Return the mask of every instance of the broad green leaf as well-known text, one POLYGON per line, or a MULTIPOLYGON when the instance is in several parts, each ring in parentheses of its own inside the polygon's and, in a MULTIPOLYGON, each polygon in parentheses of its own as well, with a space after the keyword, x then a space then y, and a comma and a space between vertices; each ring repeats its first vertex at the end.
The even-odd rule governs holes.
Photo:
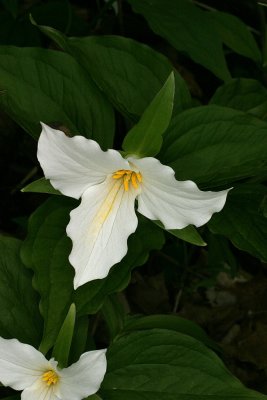
POLYGON ((177 315, 150 315, 148 316, 137 316, 129 317, 124 326, 122 334, 140 330, 159 329, 166 329, 171 330, 185 334, 190 336, 202 342, 207 346, 219 351, 219 346, 208 337, 204 330, 193 322, 177 315))
POLYGON ((7 338, 16 338, 22 342, 30 344, 37 347, 40 343, 42 330, 42 322, 38 305, 39 300, 37 295, 32 286, 32 273, 21 263, 20 254, 21 241, 10 237, 0 236, 0 273, 1 277, 0 284, 0 301, 1 305, 0 314, 0 336, 7 338))
POLYGON ((215 74, 216 76, 225 81, 229 80, 230 76, 223 53, 222 42, 210 19, 209 14, 195 6, 189 0, 128 0, 135 12, 142 14, 147 21, 154 32, 164 38, 175 48, 180 52, 184 52, 192 58, 196 63, 200 64, 215 74))
POLYGON ((75 304, 71 304, 67 315, 64 321, 60 330, 54 346, 52 356, 58 361, 60 368, 67 367, 68 363, 69 356, 74 330, 76 315, 76 311, 75 304))
POLYGON ((210 12, 209 15, 210 19, 213 24, 215 32, 217 31, 222 40, 226 45, 237 53, 241 55, 249 58, 259 64, 261 63, 261 53, 255 40, 253 36, 245 24, 238 18, 233 15, 222 12, 215 11, 217 12, 210 12))
POLYGON ((78 315, 93 314, 99 310, 103 303, 107 295, 123 290, 129 283, 131 270, 136 267, 144 264, 147 260, 151 250, 160 250, 164 243, 164 235, 162 230, 147 219, 141 217, 140 216, 137 231, 128 238, 128 252, 121 262, 115 265, 111 270, 107 278, 90 282, 78 288, 75 293, 75 302, 78 315))
POLYGON ((163 141, 162 136, 169 124, 171 119, 173 107, 173 101, 175 89, 174 76, 172 72, 165 84, 152 101, 141 117, 138 123, 129 131, 124 140, 122 146, 123 150, 130 154, 134 154, 145 157, 146 156, 155 156, 159 151, 163 141))
POLYGON ((71 56, 62 52, 37 48, 22 48, 3 46, 0 50, 0 106, 27 131, 37 139, 41 129, 39 122, 54 123, 66 128, 73 134, 79 134, 94 139, 104 148, 112 147, 112 142, 114 127, 114 117, 112 108, 103 95, 86 73, 71 56))
MULTIPOLYGON (((192 244, 199 246, 206 246, 205 242, 200 235, 197 230, 193 225, 188 225, 188 226, 182 229, 176 229, 168 230, 166 231, 180 239, 192 244)), ((152 221, 157 225, 164 229, 165 229, 163 224, 159 221, 152 221)))
POLYGON ((100 389, 100 396, 109 400, 153 400, 157 399, 164 400, 229 400, 264 400, 266 396, 245 388, 226 368, 220 359, 200 342, 189 336, 173 331, 161 329, 154 329, 141 332, 136 332, 121 338, 111 345, 107 352, 108 368, 100 389))
POLYGON ((107 96, 114 106, 123 114, 134 120, 141 116, 147 107, 161 88, 172 71, 174 72, 176 89, 174 97, 174 114, 191 106, 191 97, 185 82, 178 72, 174 71, 168 59, 151 48, 132 39, 114 36, 97 36, 99 37, 69 38, 67 45, 67 49, 75 58, 89 73, 100 89, 104 91, 107 96))
POLYGON ((52 186, 49 180, 44 178, 41 178, 37 180, 33 182, 32 182, 26 186, 22 189, 20 190, 23 192, 28 192, 45 193, 59 195, 61 195, 61 193, 52 186))
POLYGON ((240 78, 236 79, 233 79, 224 85, 219 87, 211 99, 210 103, 228 107, 235 109, 244 111, 264 120, 267 119, 267 91, 265 87, 261 85, 258 81, 251 79, 240 78))
POLYGON ((229 196, 227 200, 226 205, 220 214, 214 215, 208 225, 209 228, 213 233, 223 235, 230 239, 233 244, 240 249, 248 252, 254 256, 266 262, 267 260, 267 249, 266 245, 267 229, 267 218, 263 216, 263 211, 261 208, 262 203, 267 195, 267 189, 265 186, 257 184, 253 185, 242 185, 230 191, 229 196))
POLYGON ((172 120, 171 125, 164 137, 164 143, 159 157, 164 164, 168 164, 176 171, 176 179, 181 180, 191 179, 205 187, 213 187, 221 185, 227 185, 240 179, 267 173, 267 165, 266 156, 267 146, 266 123, 248 114, 228 108, 211 105, 194 108, 181 113, 172 120))
POLYGON ((71 249, 71 241, 67 237, 65 232, 69 219, 69 213, 71 209, 75 207, 76 202, 70 198, 53 196, 36 210, 30 218, 29 222, 28 235, 22 247, 22 258, 24 263, 34 271, 34 284, 41 297, 40 307, 42 315, 44 319, 44 331, 41 346, 42 351, 46 353, 54 344, 67 313, 72 302, 74 270, 70 265, 68 261, 68 256, 71 249))
MULTIPOLYGON (((33 20, 33 22, 42 32, 48 36, 67 52, 73 55, 76 60, 89 74, 99 87, 106 95, 112 104, 123 114, 135 121, 140 117, 158 92, 162 87, 173 68, 168 59, 151 48, 145 45, 131 39, 117 36, 94 36, 79 38, 68 38, 58 31, 52 28, 44 26, 38 26, 33 20)), ((178 72, 174 71, 175 81, 174 114, 191 106, 191 97, 188 89, 183 79, 178 72)))

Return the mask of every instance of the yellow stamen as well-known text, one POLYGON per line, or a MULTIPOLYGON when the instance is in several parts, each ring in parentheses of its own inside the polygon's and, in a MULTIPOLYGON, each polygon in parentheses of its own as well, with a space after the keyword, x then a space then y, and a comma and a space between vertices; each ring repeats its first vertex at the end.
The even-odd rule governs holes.
POLYGON ((129 189, 129 183, 131 183, 134 188, 137 189, 138 189, 139 185, 142 181, 142 176, 140 172, 136 172, 131 170, 119 170, 115 172, 114 172, 112 176, 115 179, 120 179, 122 178, 125 191, 128 191, 129 189))
POLYGON ((136 174, 137 173, 131 175, 131 181, 134 188, 137 189, 138 187, 137 179, 136 174))
POLYGON ((125 170, 120 170, 116 171, 113 175, 114 180, 115 179, 119 179, 126 173, 125 170))
POLYGON ((139 182, 142 182, 142 175, 140 173, 136 173, 137 178, 139 182))
POLYGON ((126 175, 123 176, 123 182, 125 191, 128 191, 129 189, 129 184, 130 176, 126 174, 126 175))
POLYGON ((52 384, 56 384, 58 382, 59 378, 58 374, 54 371, 52 370, 48 370, 50 371, 45 372, 42 377, 42 379, 49 387, 52 384))

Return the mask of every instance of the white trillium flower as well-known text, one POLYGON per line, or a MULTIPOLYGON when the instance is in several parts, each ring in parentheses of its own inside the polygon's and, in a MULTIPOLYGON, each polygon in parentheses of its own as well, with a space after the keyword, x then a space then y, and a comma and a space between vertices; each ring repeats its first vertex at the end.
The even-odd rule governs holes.
POLYGON ((107 349, 90 351, 83 354, 78 361, 67 368, 59 369, 56 362, 53 358, 48 361, 43 354, 30 345, 21 343, 16 339, 4 339, 0 337, 0 380, 3 385, 11 387, 16 390, 23 390, 21 397, 22 400, 81 400, 97 392, 105 375, 107 365, 105 353, 107 349))
POLYGON ((195 183, 191 181, 176 181, 173 169, 160 163, 156 158, 151 157, 139 158, 132 156, 125 158, 116 150, 102 151, 99 145, 94 141, 81 136, 67 137, 63 132, 53 129, 42 123, 42 131, 39 139, 37 156, 46 178, 50 180, 53 186, 65 195, 81 200, 80 205, 70 213, 70 221, 67 227, 67 235, 71 238, 73 245, 69 259, 75 270, 74 287, 76 288, 89 281, 106 277, 111 267, 122 259, 127 254, 127 238, 136 230, 138 222, 135 210, 135 200, 138 200, 138 212, 152 220, 160 220, 166 229, 181 229, 191 224, 197 227, 206 223, 211 217, 213 213, 221 210, 225 203, 228 190, 217 192, 199 190, 195 183))

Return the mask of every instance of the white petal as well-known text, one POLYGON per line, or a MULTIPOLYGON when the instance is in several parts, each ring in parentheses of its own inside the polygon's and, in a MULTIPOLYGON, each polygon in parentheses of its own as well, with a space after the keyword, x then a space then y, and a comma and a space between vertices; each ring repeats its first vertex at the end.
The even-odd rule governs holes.
POLYGON ((56 393, 61 400, 80 400, 97 392, 100 386, 105 374, 107 366, 106 358, 105 354, 107 350, 95 350, 83 354, 77 362, 71 365, 71 366, 60 371, 60 381, 58 387, 58 393, 56 393))
POLYGON ((78 199, 87 188, 104 181, 107 175, 112 173, 120 169, 129 169, 129 165, 127 161, 123 159, 119 152, 114 150, 102 151, 99 145, 94 141, 81 136, 68 137, 61 131, 53 129, 42 123, 42 131, 39 139, 38 146, 37 157, 44 172, 45 177, 50 180, 53 186, 64 194, 78 199))
POLYGON ((34 383, 31 387, 27 388, 22 392, 21 396, 21 400, 59 400, 59 397, 56 396, 54 391, 58 388, 58 384, 54 386, 54 385, 49 386, 40 379, 38 381, 34 383))
POLYGON ((127 240, 130 234, 136 230, 137 224, 137 219, 134 208, 135 198, 139 191, 133 188, 129 188, 129 191, 125 191, 121 180, 116 180, 110 177, 101 184, 91 187, 83 194, 81 204, 70 213, 71 218, 67 230, 68 236, 72 239, 73 247, 69 259, 76 271, 74 282, 75 288, 89 281, 106 277, 111 267, 122 259, 127 252, 127 240))
POLYGON ((190 224, 192 224, 198 227, 208 222, 214 212, 220 211, 223 207, 229 190, 219 191, 221 192, 203 191, 199 190, 196 184, 191 181, 178 181, 175 179, 174 172, 171 168, 161 164, 156 158, 148 158, 139 159, 129 159, 140 171, 142 175, 142 190, 138 198, 138 211, 151 220, 160 220, 164 225, 166 229, 181 229, 190 224))
POLYGON ((50 364, 43 355, 43 354, 31 346, 26 344, 21 343, 16 339, 6 339, 0 338, 0 380, 3 385, 12 387, 14 389, 21 390, 30 386, 37 380, 39 379, 43 372, 50 364))

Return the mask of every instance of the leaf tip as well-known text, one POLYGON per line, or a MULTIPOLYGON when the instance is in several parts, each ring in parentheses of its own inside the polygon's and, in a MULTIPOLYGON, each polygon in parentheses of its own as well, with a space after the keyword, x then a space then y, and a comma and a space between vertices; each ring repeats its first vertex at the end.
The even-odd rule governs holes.
POLYGON ((29 19, 32 25, 39 27, 38 26, 38 25, 36 21, 34 19, 31 13, 29 13, 29 19))

